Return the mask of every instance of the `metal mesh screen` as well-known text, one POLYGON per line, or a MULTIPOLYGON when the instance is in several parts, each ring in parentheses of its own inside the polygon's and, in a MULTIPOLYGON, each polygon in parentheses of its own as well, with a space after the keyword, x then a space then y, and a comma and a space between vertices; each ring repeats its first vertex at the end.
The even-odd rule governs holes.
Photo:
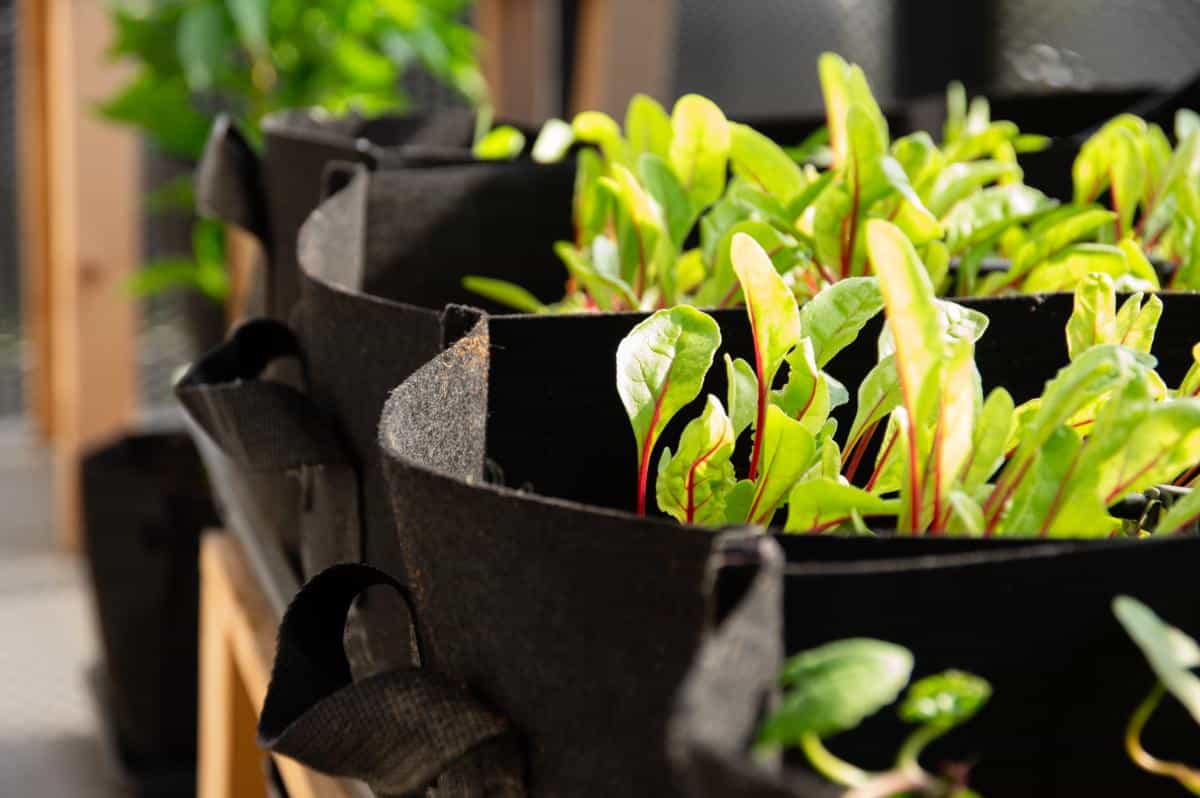
POLYGON ((1200 36, 1200 3, 1182 0, 1005 0, 996 3, 994 15, 996 44, 993 71, 997 87, 1012 90, 1046 89, 1063 87, 1084 88, 1095 86, 1116 87, 1175 84, 1200 69, 1200 51, 1195 44, 1200 36))
POLYGON ((673 95, 694 91, 709 97, 731 115, 750 118, 812 112, 823 108, 816 72, 817 56, 830 49, 863 66, 878 98, 885 104, 895 96, 893 38, 896 3, 883 0, 762 0, 734 3, 723 0, 681 0, 678 9, 678 41, 673 95))
POLYGON ((0 416, 16 415, 23 411, 23 384, 24 342, 21 332, 21 297, 16 229, 17 207, 16 151, 14 113, 16 50, 16 14, 12 0, 0 0, 0 416))

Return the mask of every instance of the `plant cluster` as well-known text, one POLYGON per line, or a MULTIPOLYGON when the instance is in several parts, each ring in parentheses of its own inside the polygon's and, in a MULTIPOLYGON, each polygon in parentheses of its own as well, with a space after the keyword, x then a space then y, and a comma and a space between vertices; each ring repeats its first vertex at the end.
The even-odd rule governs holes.
POLYGON ((1089 206, 1106 194, 1114 216, 1111 231, 1102 229, 1106 240, 1134 240, 1140 249, 1169 266, 1168 288, 1194 288, 1200 285, 1200 115, 1184 109, 1175 115, 1175 149, 1161 127, 1129 114, 1120 115, 1106 124, 1084 144, 1073 166, 1074 198, 1075 206, 1089 206))
MULTIPOLYGON (((163 153, 194 163, 200 156, 213 121, 220 112, 232 114, 254 143, 260 141, 262 117, 281 108, 314 107, 341 114, 352 109, 374 114, 408 104, 399 79, 410 68, 418 65, 471 100, 483 100, 484 83, 475 63, 476 37, 463 20, 471 0, 320 0, 120 0, 110 5, 114 34, 108 55, 137 65, 130 81, 99 107, 105 118, 137 128, 163 153)), ((165 258, 142 269, 132 286, 136 293, 146 294, 177 286, 193 286, 219 302, 228 296, 222 228, 216 221, 199 221, 195 227, 192 255, 165 258)), ((191 211, 194 201, 190 176, 158 188, 150 199, 150 209, 191 211)))
POLYGON ((797 746, 816 771, 832 782, 848 787, 847 798, 874 796, 911 795, 969 798, 977 795, 965 786, 965 769, 948 769, 946 775, 936 776, 925 770, 918 761, 922 752, 930 743, 971 719, 989 700, 992 689, 985 679, 955 669, 926 677, 910 685, 897 709, 901 721, 917 726, 899 748, 893 768, 883 773, 870 773, 837 757, 822 742, 829 737, 858 727, 865 719, 896 701, 910 680, 913 666, 912 652, 895 644, 864 638, 835 641, 793 656, 786 664, 779 681, 786 691, 779 707, 765 719, 759 731, 758 748, 764 752, 797 746))
MULTIPOLYGON (((733 235, 749 234, 765 249, 792 292, 803 302, 836 281, 869 274, 865 229, 872 219, 886 219, 898 227, 916 248, 938 294, 973 295, 1070 290, 1087 274, 1104 271, 1124 290, 1157 290, 1159 277, 1130 226, 1120 227, 1121 214, 1096 205, 1092 195, 1064 205, 1023 183, 1017 155, 1045 147, 1046 137, 1021 133, 1013 122, 992 120, 986 99, 969 101, 960 83, 949 87, 947 120, 940 145, 924 131, 893 139, 861 69, 828 52, 817 64, 828 117, 824 132, 790 152, 747 125, 729 121, 714 103, 693 94, 680 99, 670 114, 650 97, 633 98, 622 126, 601 112, 581 112, 570 124, 552 119, 534 147, 535 160, 557 160, 581 141, 573 211, 576 239, 555 245, 569 275, 565 299, 548 307, 514 284, 469 277, 467 287, 494 300, 528 312, 655 309, 683 302, 700 307, 732 307, 743 300, 727 254, 733 235)), ((1194 147, 1184 143, 1157 172, 1156 197, 1196 194, 1195 180, 1187 181, 1194 147)), ((1179 222, 1167 244, 1192 240, 1191 228, 1179 222)), ((1096 162, 1107 149, 1096 144, 1081 154, 1081 163, 1096 162)), ((1183 206, 1183 199, 1159 200, 1159 215, 1183 206)), ((1187 285, 1191 272, 1180 269, 1174 285, 1187 285)), ((1145 146, 1145 152, 1161 160, 1161 148, 1145 146)))
MULTIPOLYGON (((974 357, 975 343, 986 330, 987 316, 935 296, 931 276, 904 231, 887 221, 872 218, 866 226, 867 254, 876 278, 850 278, 828 286, 802 307, 757 240, 745 234, 734 235, 730 255, 753 335, 755 364, 725 356, 726 402, 708 395, 702 413, 685 426, 674 451, 664 447, 653 476, 658 508, 684 523, 769 525, 786 504, 785 532, 867 531, 867 517, 874 526, 910 534, 992 536, 1100 536, 1147 533, 1157 512, 1122 521, 1110 509, 1124 498, 1175 480, 1188 485, 1200 460, 1200 367, 1195 364, 1177 390, 1167 389, 1149 352, 1162 308, 1159 298, 1133 294, 1117 309, 1113 281, 1105 274, 1089 274, 1078 287, 1066 334, 1070 360, 1035 398, 1018 406, 1002 387, 984 396, 974 357), (887 320, 878 342, 879 361, 857 387, 856 415, 840 444, 831 410, 848 399, 848 391, 822 369, 882 307, 887 320), (737 441, 748 428, 754 437, 748 461, 740 479, 732 461, 737 441), (874 441, 879 445, 869 475, 862 468, 874 441), (781 388, 776 381, 785 363, 788 368, 781 388)), ((690 306, 660 310, 633 328, 616 351, 616 386, 633 428, 637 452, 637 511, 645 514, 653 453, 669 420, 698 396, 722 339, 712 317, 690 306)), ((1200 515, 1200 499, 1190 492, 1156 522, 1158 534, 1178 531, 1200 515)))

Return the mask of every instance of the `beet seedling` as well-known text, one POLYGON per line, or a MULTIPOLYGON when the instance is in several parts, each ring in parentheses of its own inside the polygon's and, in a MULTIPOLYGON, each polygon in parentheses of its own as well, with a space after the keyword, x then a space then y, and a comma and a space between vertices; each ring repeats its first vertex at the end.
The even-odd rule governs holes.
POLYGON ((1125 746, 1132 760, 1147 772, 1174 779, 1192 794, 1200 795, 1200 770, 1181 763, 1162 760, 1147 752, 1141 742, 1142 731, 1167 692, 1180 702, 1196 722, 1200 725, 1200 679, 1192 672, 1200 663, 1200 649, 1195 640, 1180 630, 1163 622, 1150 608, 1129 596, 1119 596, 1113 602, 1114 614, 1144 655, 1157 677, 1156 683, 1142 703, 1135 710, 1126 729, 1125 746))
POLYGON ((780 706, 765 719, 759 731, 757 748, 766 751, 795 747, 801 750, 812 767, 825 778, 848 788, 846 798, 866 798, 870 796, 919 795, 965 797, 974 795, 961 784, 930 774, 920 765, 920 755, 929 744, 971 719, 989 700, 992 689, 985 679, 960 671, 948 671, 921 679, 909 687, 897 710, 901 720, 916 726, 900 746, 892 770, 872 774, 840 758, 825 746, 825 739, 857 727, 865 720, 896 700, 910 680, 914 658, 909 650, 891 643, 863 638, 836 641, 801 653, 788 660, 779 679, 785 691, 780 706))

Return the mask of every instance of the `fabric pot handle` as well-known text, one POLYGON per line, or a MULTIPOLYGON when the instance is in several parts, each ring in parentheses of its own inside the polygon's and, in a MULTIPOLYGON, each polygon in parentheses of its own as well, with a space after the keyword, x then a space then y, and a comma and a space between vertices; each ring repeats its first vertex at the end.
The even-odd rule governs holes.
POLYGON ((267 207, 259 160, 246 139, 227 114, 221 114, 214 123, 195 174, 196 205, 199 213, 238 227, 255 236, 267 255, 266 262, 271 262, 267 207))
POLYGON ((286 358, 301 358, 298 340, 287 326, 274 320, 258 319, 237 326, 226 342, 193 364, 175 386, 175 394, 192 420, 234 464, 250 473, 277 473, 299 480, 303 491, 304 510, 299 517, 302 561, 305 573, 314 573, 337 562, 353 562, 361 559, 361 530, 358 475, 351 457, 326 417, 303 392, 287 384, 266 379, 262 375, 271 364, 286 358))
POLYGON ((692 798, 833 798, 842 794, 843 789, 821 781, 809 772, 781 769, 755 760, 749 752, 762 709, 769 708, 777 697, 777 678, 784 660, 783 598, 785 557, 779 545, 768 536, 742 531, 726 533, 717 541, 709 566, 708 587, 711 595, 720 571, 729 565, 757 567, 739 602, 707 634, 695 661, 679 691, 668 731, 668 749, 677 778, 692 798))
POLYGON ((412 599, 406 588, 383 572, 365 565, 343 564, 329 568, 312 579, 298 592, 285 614, 279 630, 277 652, 258 728, 260 743, 270 751, 287 756, 321 772, 363 780, 378 794, 392 796, 418 794, 432 784, 439 798, 522 798, 525 794, 521 749, 507 719, 483 706, 461 688, 419 666, 389 670, 353 682, 343 642, 347 616, 357 596, 369 588, 383 585, 397 590, 406 603, 413 625, 419 662, 424 660, 412 599))

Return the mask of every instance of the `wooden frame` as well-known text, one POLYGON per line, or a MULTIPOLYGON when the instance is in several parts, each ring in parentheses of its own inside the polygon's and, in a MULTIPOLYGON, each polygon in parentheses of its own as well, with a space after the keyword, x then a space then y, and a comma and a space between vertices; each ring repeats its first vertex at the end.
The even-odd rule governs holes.
POLYGON ((572 111, 599 110, 621 117, 630 98, 639 91, 665 101, 672 87, 677 13, 676 0, 579 0, 579 14, 575 48, 575 71, 571 97, 572 111))
MULTIPOLYGON (((267 794, 263 764, 266 755, 257 747, 255 729, 268 686, 278 620, 250 572, 239 544, 229 535, 214 531, 204 535, 201 546, 199 731, 197 773, 197 798, 261 798, 267 794)), ((291 798, 349 798, 363 794, 363 786, 318 774, 287 758, 275 756, 275 762, 291 798)))
POLYGON ((118 87, 126 72, 105 57, 111 34, 105 4, 89 0, 20 0, 21 194, 26 323, 35 359, 28 404, 37 429, 52 437, 55 451, 55 495, 59 542, 67 549, 77 548, 79 533, 79 459, 88 448, 123 431, 132 420, 137 404, 135 344, 137 307, 122 285, 140 262, 141 202, 138 187, 140 144, 135 134, 97 118, 94 106, 118 87))
POLYGON ((496 112, 506 119, 526 123, 539 123, 546 118, 560 114, 562 85, 560 77, 562 60, 561 33, 562 21, 560 0, 478 0, 476 11, 476 27, 482 40, 482 66, 496 112))

